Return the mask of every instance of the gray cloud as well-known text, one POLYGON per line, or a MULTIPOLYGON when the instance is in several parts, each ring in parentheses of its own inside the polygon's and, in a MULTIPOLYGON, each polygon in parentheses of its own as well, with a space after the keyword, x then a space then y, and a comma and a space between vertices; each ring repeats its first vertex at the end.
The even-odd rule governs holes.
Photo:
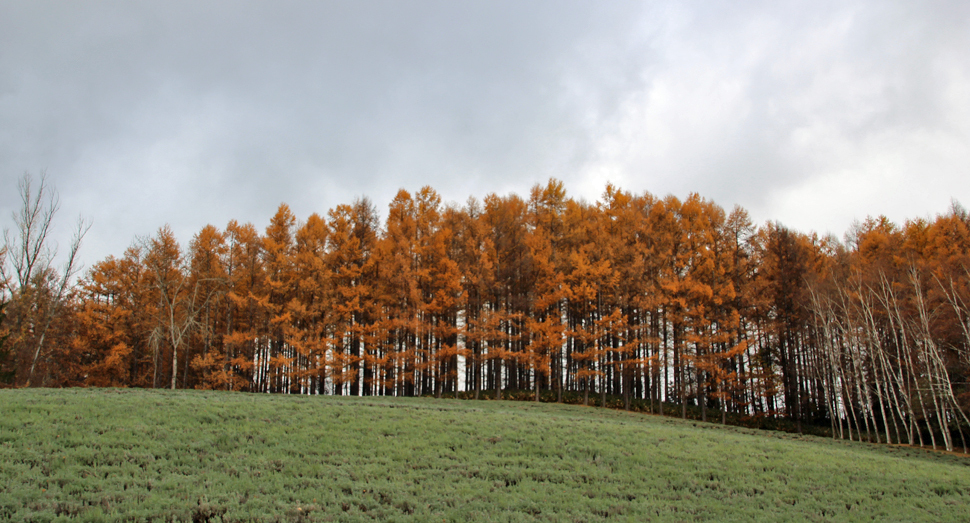
POLYGON ((693 190, 727 207, 739 202, 760 220, 779 219, 796 227, 841 233, 853 218, 881 212, 896 220, 943 211, 951 196, 967 200, 970 187, 963 170, 970 157, 970 13, 964 3, 829 2, 705 3, 607 2, 163 2, 79 4, 1 1, 0 6, 0 179, 0 216, 9 216, 16 179, 25 171, 47 170, 61 191, 65 226, 79 212, 93 219, 87 262, 122 252, 135 235, 150 234, 167 221, 184 240, 209 222, 223 227, 231 217, 263 227, 280 202, 288 202, 302 218, 365 194, 383 207, 400 187, 434 186, 448 201, 511 191, 522 193, 553 175, 566 181, 571 194, 595 201, 608 179, 629 190, 684 196, 693 190))

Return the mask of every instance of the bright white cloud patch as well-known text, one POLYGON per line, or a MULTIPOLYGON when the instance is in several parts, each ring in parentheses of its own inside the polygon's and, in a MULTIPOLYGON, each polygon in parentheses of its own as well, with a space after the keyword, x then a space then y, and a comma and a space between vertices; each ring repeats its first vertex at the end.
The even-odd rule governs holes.
POLYGON ((672 14, 668 26, 655 29, 641 69, 641 86, 628 92, 615 113, 604 115, 589 126, 592 146, 578 186, 591 192, 608 180, 628 188, 680 195, 696 191, 728 208, 736 202, 750 208, 758 220, 777 220, 799 229, 842 234, 853 220, 880 213, 898 221, 945 211, 951 198, 970 198, 970 177, 965 176, 970 147, 967 70, 970 63, 965 28, 968 22, 938 25, 945 12, 913 11, 886 3, 842 4, 807 15, 798 5, 776 5, 766 9, 733 9, 706 15, 694 12, 672 14))

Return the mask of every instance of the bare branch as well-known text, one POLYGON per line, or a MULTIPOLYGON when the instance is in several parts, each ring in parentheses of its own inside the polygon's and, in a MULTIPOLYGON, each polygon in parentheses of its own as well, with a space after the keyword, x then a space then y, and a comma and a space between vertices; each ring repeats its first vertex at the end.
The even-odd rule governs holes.
POLYGON ((13 213, 14 231, 5 230, 0 267, 0 281, 12 299, 30 299, 31 303, 19 308, 20 312, 15 322, 18 328, 27 324, 37 337, 32 348, 33 355, 26 384, 31 384, 51 324, 60 311, 79 269, 77 265, 77 255, 84 236, 90 228, 89 224, 80 218, 70 246, 69 256, 61 273, 52 268, 56 255, 56 249, 49 240, 53 220, 60 207, 58 194, 48 181, 46 172, 41 172, 38 181, 29 173, 25 173, 17 185, 22 205, 13 213))
POLYGON ((12 239, 5 233, 5 244, 9 253, 13 256, 12 263, 18 289, 28 286, 32 277, 47 270, 56 252, 49 248, 47 239, 54 216, 60 207, 58 194, 48 185, 46 172, 41 172, 39 186, 34 189, 33 177, 26 172, 18 184, 22 205, 18 212, 12 214, 16 229, 16 237, 12 239))

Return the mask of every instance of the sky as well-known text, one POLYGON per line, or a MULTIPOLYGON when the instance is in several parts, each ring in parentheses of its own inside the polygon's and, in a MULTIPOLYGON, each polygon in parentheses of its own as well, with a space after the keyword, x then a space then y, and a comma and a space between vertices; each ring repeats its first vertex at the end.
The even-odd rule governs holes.
POLYGON ((86 267, 169 225, 184 243, 208 223, 223 229, 232 218, 264 229, 280 204, 286 202, 300 220, 366 195, 382 212, 399 189, 435 188, 447 203, 493 193, 527 195, 532 185, 560 178, 570 196, 596 202, 609 182, 631 192, 683 198, 695 192, 727 209, 742 205, 757 224, 772 220, 801 231, 842 236, 854 221, 883 214, 897 223, 947 212, 953 200, 970 203, 970 1, 625 1, 521 0, 405 1, 105 1, 89 2, 0 0, 0 223, 8 229, 19 203, 17 180, 45 172, 61 198, 53 236, 64 252, 78 215, 92 224, 80 254, 86 267))

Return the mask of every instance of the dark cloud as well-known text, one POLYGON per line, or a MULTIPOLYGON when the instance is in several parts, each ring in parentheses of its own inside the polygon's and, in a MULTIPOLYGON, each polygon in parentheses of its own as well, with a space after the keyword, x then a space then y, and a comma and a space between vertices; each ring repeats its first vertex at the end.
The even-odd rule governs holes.
POLYGON ((121 252, 135 235, 149 234, 168 221, 184 240, 209 222, 223 227, 231 217, 264 227, 279 202, 288 202, 301 218, 367 194, 382 208, 398 189, 431 185, 453 202, 492 192, 520 192, 552 176, 564 179, 571 193, 594 201, 608 179, 629 190, 682 195, 695 190, 727 207, 742 203, 760 220, 778 218, 800 228, 843 230, 855 214, 885 213, 896 219, 943 210, 951 197, 965 198, 970 189, 962 171, 969 157, 970 15, 964 3, 830 2, 705 3, 609 2, 125 2, 89 4, 0 1, 0 183, 0 211, 5 217, 16 202, 12 189, 22 172, 46 169, 62 194, 64 223, 80 212, 93 219, 88 261, 121 252), (923 193, 913 198, 917 176, 923 193))

